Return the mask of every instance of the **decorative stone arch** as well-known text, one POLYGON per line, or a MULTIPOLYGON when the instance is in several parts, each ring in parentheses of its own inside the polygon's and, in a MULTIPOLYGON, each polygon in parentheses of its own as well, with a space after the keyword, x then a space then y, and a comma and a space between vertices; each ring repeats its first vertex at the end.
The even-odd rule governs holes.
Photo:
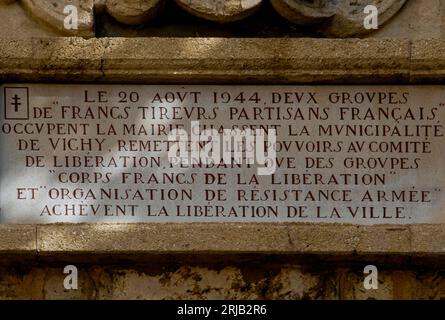
MULTIPOLYGON (((162 10, 167 0, 63 0, 59 1, 49 0, 19 0, 27 12, 37 20, 58 31, 62 34, 89 37, 94 37, 95 14, 105 11, 122 24, 137 25, 146 23, 158 15, 162 14, 162 10), (77 5, 79 14, 79 30, 65 30, 64 25, 65 14, 63 10, 66 5, 77 5)), ((363 9, 370 2, 363 0, 356 1, 346 0, 270 0, 276 11, 285 19, 298 25, 317 25, 317 29, 327 37, 343 37, 362 36, 372 31, 364 28, 363 23, 365 16, 363 9)), ((253 15, 266 0, 175 0, 179 7, 195 16, 218 23, 227 23, 242 20, 253 15)), ((379 24, 383 25, 401 10, 407 0, 377 0, 375 4, 379 13, 379 24)), ((0 0, 8 4, 16 0, 0 0)))

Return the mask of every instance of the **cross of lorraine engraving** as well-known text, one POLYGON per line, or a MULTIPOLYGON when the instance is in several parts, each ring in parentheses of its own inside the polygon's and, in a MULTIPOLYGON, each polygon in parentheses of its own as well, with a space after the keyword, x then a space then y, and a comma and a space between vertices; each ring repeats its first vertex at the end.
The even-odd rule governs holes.
POLYGON ((21 99, 16 93, 12 98, 14 101, 10 104, 14 106, 14 111, 16 112, 20 111, 18 109, 20 105, 21 105, 23 104, 19 102, 21 99))

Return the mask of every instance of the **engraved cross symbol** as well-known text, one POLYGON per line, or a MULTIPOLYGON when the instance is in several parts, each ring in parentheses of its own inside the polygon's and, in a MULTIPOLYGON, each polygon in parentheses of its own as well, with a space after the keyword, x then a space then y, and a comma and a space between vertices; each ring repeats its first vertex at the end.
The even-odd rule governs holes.
POLYGON ((14 108, 15 112, 18 112, 18 109, 20 105, 22 105, 19 101, 22 99, 16 94, 12 97, 13 101, 11 104, 15 107, 14 108))

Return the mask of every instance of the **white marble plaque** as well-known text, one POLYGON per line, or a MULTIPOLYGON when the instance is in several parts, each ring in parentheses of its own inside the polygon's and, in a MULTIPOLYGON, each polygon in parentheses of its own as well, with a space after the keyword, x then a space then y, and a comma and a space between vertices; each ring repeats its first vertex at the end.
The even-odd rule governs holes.
POLYGON ((445 223, 445 177, 444 156, 445 86, 245 86, 111 85, 4 84, 0 90, 1 118, 1 158, 0 219, 1 223, 162 222, 298 222, 376 224, 445 223), (228 132, 263 133, 263 151, 269 162, 260 162, 261 140, 255 140, 255 157, 249 165, 245 156, 249 145, 245 138, 241 147, 242 161, 235 161, 229 150, 224 150, 224 134, 228 132), (181 163, 172 160, 172 149, 192 157, 194 148, 199 145, 200 154, 215 155, 217 144, 213 144, 203 135, 207 130, 213 129, 221 140, 220 158, 229 151, 229 161, 181 163), (179 144, 179 135, 171 135, 175 132, 190 133, 186 142, 179 144), (270 139, 275 131, 276 141, 270 139), (260 173, 265 167, 271 170, 260 173))

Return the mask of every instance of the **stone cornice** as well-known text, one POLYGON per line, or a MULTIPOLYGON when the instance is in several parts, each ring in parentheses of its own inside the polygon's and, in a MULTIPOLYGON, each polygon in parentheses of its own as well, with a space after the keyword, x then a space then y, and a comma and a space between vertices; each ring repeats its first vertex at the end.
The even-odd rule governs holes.
POLYGON ((173 83, 265 83, 273 84, 320 83, 408 83, 424 80, 439 82, 444 71, 440 66, 444 64, 442 60, 444 41, 414 41, 391 39, 353 39, 271 38, 265 39, 241 38, 95 38, 86 40, 81 38, 63 38, 15 40, 7 39, 0 39, 0 81, 6 82, 17 81, 40 82, 51 81, 74 82, 173 83))
POLYGON ((351 225, 288 223, 190 223, 181 224, 141 223, 139 224, 60 224, 38 225, 0 225, 0 257, 21 257, 26 259, 74 257, 110 257, 114 259, 148 259, 154 256, 197 256, 220 255, 278 255, 313 256, 363 258, 371 256, 386 256, 420 258, 445 257, 445 225, 408 225, 402 226, 386 225, 364 226, 351 225))

